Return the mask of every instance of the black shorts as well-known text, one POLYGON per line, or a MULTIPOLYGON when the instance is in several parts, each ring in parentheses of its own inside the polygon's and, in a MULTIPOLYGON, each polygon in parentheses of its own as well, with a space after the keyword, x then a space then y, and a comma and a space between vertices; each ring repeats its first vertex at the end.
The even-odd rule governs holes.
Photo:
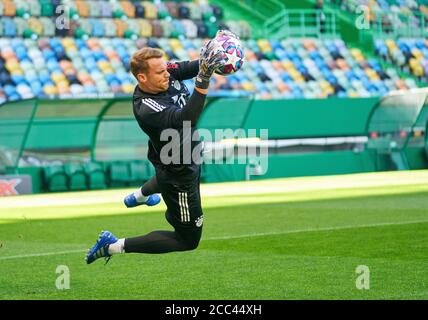
POLYGON ((201 205, 200 188, 200 170, 194 173, 178 178, 166 170, 156 168, 156 175, 158 184, 164 201, 167 207, 166 216, 167 221, 180 233, 188 231, 191 232, 201 232, 203 223, 203 213, 201 205))

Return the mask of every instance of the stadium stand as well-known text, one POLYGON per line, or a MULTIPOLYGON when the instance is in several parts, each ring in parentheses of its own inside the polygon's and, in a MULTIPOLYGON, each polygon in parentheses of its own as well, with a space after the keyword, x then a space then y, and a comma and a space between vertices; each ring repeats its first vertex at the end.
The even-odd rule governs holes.
MULTIPOLYGON (((183 40, 162 38, 136 41, 118 38, 92 38, 87 40, 70 38, 60 38, 32 40, 1 38, 0 45, 2 47, 0 65, 0 79, 3 91, 2 98, 11 101, 37 96, 99 94, 131 94, 135 85, 135 81, 129 72, 129 61, 133 52, 146 45, 164 48, 171 59, 193 59, 197 57, 197 49, 202 43, 201 39, 183 40)), ((223 94, 256 93, 259 98, 303 98, 326 97, 332 95, 344 97, 383 95, 391 90, 416 87, 415 81, 409 79, 404 86, 394 69, 385 69, 374 59, 368 59, 358 48, 348 48, 341 39, 331 40, 304 39, 276 41, 259 39, 245 41, 247 66, 240 73, 227 77, 215 77, 213 88, 223 94)), ((187 85, 192 89, 193 83, 188 80, 187 85)))
MULTIPOLYGON (((3 1, 2 35, 0 42, 1 49, 0 66, 0 101, 12 101, 34 97, 42 97, 115 94, 130 95, 136 83, 129 71, 129 61, 133 52, 144 46, 162 47, 171 60, 195 59, 204 38, 212 36, 220 26, 225 26, 245 36, 251 34, 243 21, 221 22, 223 12, 219 6, 186 2, 113 1, 56 1, 52 0, 12 1, 3 1), (67 5, 71 19, 69 29, 54 28, 61 12, 59 5, 67 5)), ((213 88, 217 94, 229 96, 255 94, 257 98, 320 98, 330 96, 349 97, 383 95, 392 90, 417 87, 412 79, 402 80, 393 69, 385 69, 374 59, 369 58, 357 48, 351 48, 339 39, 291 39, 285 40, 249 39, 243 43, 246 48, 246 64, 241 72, 226 78, 217 76, 213 88)), ((411 62, 416 76, 419 69, 411 62)), ((191 90, 193 83, 188 80, 187 84, 191 90)))
POLYGON ((421 39, 400 39, 396 41, 392 39, 382 40, 376 40, 376 53, 384 60, 395 64, 403 70, 409 72, 420 80, 428 83, 428 40, 420 38, 421 39))

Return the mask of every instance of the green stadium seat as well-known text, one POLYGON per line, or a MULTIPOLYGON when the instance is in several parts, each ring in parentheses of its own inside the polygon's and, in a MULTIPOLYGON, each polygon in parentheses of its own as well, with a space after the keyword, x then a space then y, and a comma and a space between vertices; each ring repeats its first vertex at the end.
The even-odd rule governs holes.
POLYGON ((64 166, 65 173, 66 173, 68 177, 69 187, 70 190, 83 190, 87 189, 87 180, 85 172, 83 167, 82 164, 78 163, 66 163, 64 166))
POLYGON ((126 17, 126 16, 123 10, 121 9, 117 9, 113 11, 112 16, 114 18, 121 19, 122 17, 126 17))
POLYGON ((53 15, 53 8, 52 4, 46 1, 41 1, 41 15, 47 17, 52 17, 53 15))
POLYGON ((67 176, 62 165, 51 165, 43 168, 43 172, 46 185, 46 189, 49 191, 64 191, 68 190, 68 185, 67 176))
POLYGON ((209 38, 210 38, 214 37, 218 29, 217 25, 213 23, 209 22, 209 24, 207 21, 207 33, 209 38))
POLYGON ((97 189, 106 189, 107 187, 105 171, 101 164, 94 162, 88 162, 83 165, 84 170, 87 177, 87 183, 88 187, 92 190, 97 189))
POLYGON ((142 161, 133 161, 129 163, 130 173, 130 180, 132 184, 142 185, 144 181, 148 180, 148 172, 146 164, 142 161))
POLYGON ((130 170, 129 169, 128 162, 122 161, 119 161, 111 163, 109 173, 110 182, 110 186, 115 187, 125 186, 129 185, 129 181, 131 180, 130 170))

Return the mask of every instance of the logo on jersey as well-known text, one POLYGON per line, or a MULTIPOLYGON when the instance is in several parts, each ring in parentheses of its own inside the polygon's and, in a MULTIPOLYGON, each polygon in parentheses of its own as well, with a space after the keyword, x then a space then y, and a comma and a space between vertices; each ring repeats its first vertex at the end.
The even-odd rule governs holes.
POLYGON ((158 103, 154 100, 149 98, 143 98, 141 102, 145 104, 147 106, 156 112, 160 112, 164 110, 166 107, 158 103))
POLYGON ((181 85, 179 81, 174 81, 173 84, 174 88, 179 91, 180 89, 181 91, 181 85))
POLYGON ((167 69, 178 69, 179 67, 179 65, 177 63, 167 62, 167 69))
POLYGON ((180 94, 179 96, 177 95, 172 97, 172 98, 174 102, 174 104, 179 104, 177 105, 181 108, 183 108, 186 104, 185 94, 180 94))
POLYGON ((200 216, 195 222, 195 223, 197 227, 201 227, 203 223, 203 216, 200 216))

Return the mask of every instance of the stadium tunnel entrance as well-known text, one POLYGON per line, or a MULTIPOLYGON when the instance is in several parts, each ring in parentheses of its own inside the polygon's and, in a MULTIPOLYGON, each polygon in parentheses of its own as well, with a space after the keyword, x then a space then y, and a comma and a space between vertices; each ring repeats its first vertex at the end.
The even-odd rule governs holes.
POLYGON ((421 169, 426 168, 428 164, 427 151, 427 142, 426 133, 428 117, 428 88, 424 88, 407 91, 399 91, 391 93, 380 100, 372 111, 367 124, 367 130, 369 138, 367 147, 373 154, 377 171, 392 170, 398 170, 421 169))

